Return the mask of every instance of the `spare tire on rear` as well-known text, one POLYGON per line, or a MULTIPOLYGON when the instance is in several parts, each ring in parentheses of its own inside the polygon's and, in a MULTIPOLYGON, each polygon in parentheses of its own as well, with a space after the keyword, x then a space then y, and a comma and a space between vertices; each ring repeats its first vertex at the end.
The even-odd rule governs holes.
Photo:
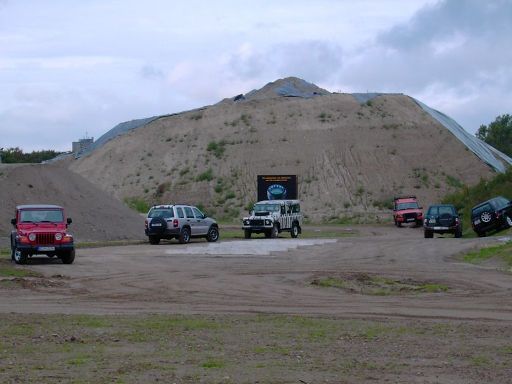
POLYGON ((149 224, 149 232, 152 233, 164 233, 167 229, 167 222, 164 218, 160 217, 154 217, 156 218, 152 218, 149 224))

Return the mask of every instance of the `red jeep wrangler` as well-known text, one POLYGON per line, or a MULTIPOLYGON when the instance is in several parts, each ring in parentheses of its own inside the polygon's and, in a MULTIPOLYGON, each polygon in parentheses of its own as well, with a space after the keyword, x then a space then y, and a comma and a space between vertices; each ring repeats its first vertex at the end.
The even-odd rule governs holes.
POLYGON ((423 222, 423 216, 422 207, 420 207, 417 201, 416 196, 408 196, 404 197, 394 197, 393 214, 394 222, 397 227, 399 227, 404 223, 415 223, 416 226, 421 226, 423 222))
POLYGON ((16 207, 15 217, 10 221, 15 229, 11 233, 11 259, 18 264, 26 264, 29 258, 36 254, 42 254, 52 257, 56 256, 61 259, 64 264, 70 264, 74 262, 75 254, 73 236, 67 233, 67 227, 72 222, 71 218, 65 219, 64 208, 54 205, 21 205, 16 207))

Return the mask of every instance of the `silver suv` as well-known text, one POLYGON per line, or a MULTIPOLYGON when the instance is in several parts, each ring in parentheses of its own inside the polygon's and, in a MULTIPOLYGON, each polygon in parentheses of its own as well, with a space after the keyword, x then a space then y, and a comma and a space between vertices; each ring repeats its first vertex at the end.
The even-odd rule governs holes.
POLYGON ((206 216, 200 210, 194 206, 186 205, 154 205, 149 211, 145 223, 145 233, 148 237, 151 244, 159 244, 161 239, 166 239, 170 240, 174 238, 178 240, 181 244, 188 243, 191 238, 199 237, 203 237, 210 242, 216 242, 219 238, 219 230, 217 222, 213 219, 206 216))
POLYGON ((266 238, 276 238, 280 232, 286 231, 291 233, 291 237, 295 238, 301 233, 301 229, 303 218, 300 208, 300 202, 297 200, 265 200, 255 204, 249 216, 242 219, 242 227, 246 239, 250 238, 253 233, 264 233, 266 238))

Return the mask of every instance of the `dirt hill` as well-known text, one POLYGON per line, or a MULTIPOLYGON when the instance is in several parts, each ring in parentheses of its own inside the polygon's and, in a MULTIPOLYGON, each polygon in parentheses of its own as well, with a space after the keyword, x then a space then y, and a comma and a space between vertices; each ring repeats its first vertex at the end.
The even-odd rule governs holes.
POLYGON ((5 247, 9 245, 9 236, 11 229, 10 219, 14 217, 15 205, 35 203, 56 204, 66 207, 67 215, 73 219, 70 229, 78 242, 107 240, 144 238, 144 226, 142 217, 124 205, 119 201, 80 176, 68 170, 64 164, 11 165, 7 164, 0 164, 0 247, 5 247))
POLYGON ((239 217, 256 198, 256 175, 261 174, 298 174, 299 193, 306 215, 314 221, 341 221, 385 212, 392 196, 400 194, 416 194, 424 205, 437 201, 449 191, 462 184, 472 185, 494 174, 493 170, 478 158, 446 128, 428 114, 410 97, 398 94, 378 96, 366 102, 358 101, 353 95, 331 93, 298 79, 290 78, 271 83, 261 89, 197 110, 161 117, 111 140, 85 157, 73 161, 69 168, 120 200, 131 198, 149 202, 186 202, 202 205, 208 213, 217 217, 239 217))

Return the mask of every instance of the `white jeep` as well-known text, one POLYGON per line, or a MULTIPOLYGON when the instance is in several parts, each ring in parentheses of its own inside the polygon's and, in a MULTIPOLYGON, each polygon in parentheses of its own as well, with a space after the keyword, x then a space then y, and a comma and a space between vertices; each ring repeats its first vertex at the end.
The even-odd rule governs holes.
POLYGON ((290 232, 292 238, 296 238, 301 232, 303 216, 300 210, 300 202, 297 200, 264 200, 256 203, 251 211, 250 216, 242 218, 242 227, 246 239, 250 238, 253 233, 264 233, 266 238, 276 238, 281 231, 290 232))

